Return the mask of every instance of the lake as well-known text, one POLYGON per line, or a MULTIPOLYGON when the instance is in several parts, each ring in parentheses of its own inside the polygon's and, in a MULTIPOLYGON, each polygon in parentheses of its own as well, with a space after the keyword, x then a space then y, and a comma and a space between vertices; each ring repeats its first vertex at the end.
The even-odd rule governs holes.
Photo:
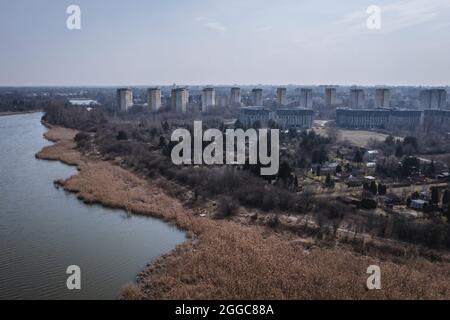
POLYGON ((46 129, 40 122, 43 113, 28 114, 0 117, 0 299, 114 299, 118 297, 121 288, 127 284, 135 281, 136 275, 145 268, 147 264, 162 255, 169 252, 186 240, 185 234, 174 227, 157 219, 139 216, 131 216, 121 210, 113 210, 96 205, 89 206, 78 200, 76 196, 54 186, 53 181, 76 174, 76 168, 57 162, 44 161, 35 159, 35 154, 50 143, 42 137, 46 129), (81 267, 81 290, 77 291, 68 290, 66 284, 67 279, 66 268, 72 264, 81 267))

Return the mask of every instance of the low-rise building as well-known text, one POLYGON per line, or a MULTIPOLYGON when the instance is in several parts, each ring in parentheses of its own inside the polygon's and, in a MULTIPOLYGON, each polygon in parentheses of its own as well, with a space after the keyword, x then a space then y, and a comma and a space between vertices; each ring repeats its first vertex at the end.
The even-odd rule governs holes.
POLYGON ((295 128, 308 129, 312 127, 314 119, 314 111, 311 109, 287 108, 281 108, 276 111, 276 117, 275 121, 282 129, 295 128))
POLYGON ((344 108, 342 109, 338 109, 336 113, 337 117, 337 124, 339 127, 350 128, 360 128, 364 129, 381 128, 383 129, 391 127, 399 129, 412 129, 416 128, 422 124, 422 111, 412 110, 399 110, 377 109, 352 109, 344 108))
POLYGON ((255 107, 251 106, 249 107, 244 107, 240 109, 239 120, 244 126, 249 127, 253 126, 255 123, 259 123, 261 127, 267 127, 270 120, 275 118, 275 112, 268 108, 262 107, 255 107))
POLYGON ((389 122, 390 112, 389 110, 381 109, 376 109, 372 110, 366 109, 339 109, 336 111, 337 123, 338 127, 353 128, 386 128, 389 122))
POLYGON ((295 128, 308 129, 312 127, 314 119, 314 114, 313 110, 302 109, 298 108, 280 108, 275 111, 264 107, 247 107, 241 108, 239 120, 244 126, 250 127, 257 123, 266 128, 271 120, 278 125, 281 129, 295 128))
POLYGON ((395 128, 413 129, 418 127, 422 124, 422 120, 423 112, 418 110, 390 110, 389 126, 395 128))
POLYGON ((424 110, 423 115, 423 122, 425 127, 428 128, 442 129, 446 130, 450 130, 450 110, 424 110))

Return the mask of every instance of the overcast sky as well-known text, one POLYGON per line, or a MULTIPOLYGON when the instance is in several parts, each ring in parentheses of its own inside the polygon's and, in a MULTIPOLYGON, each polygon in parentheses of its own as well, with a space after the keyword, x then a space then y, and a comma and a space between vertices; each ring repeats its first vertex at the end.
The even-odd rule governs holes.
POLYGON ((134 85, 195 84, 346 84, 374 85, 378 84, 397 85, 450 85, 450 0, 342 0, 70 0, 1 0, 0 5, 0 86, 56 85, 134 85), (382 7, 382 30, 368 30, 366 26, 367 15, 366 10, 370 4, 382 7), (82 29, 77 31, 66 29, 67 7, 72 4, 80 5, 82 29))

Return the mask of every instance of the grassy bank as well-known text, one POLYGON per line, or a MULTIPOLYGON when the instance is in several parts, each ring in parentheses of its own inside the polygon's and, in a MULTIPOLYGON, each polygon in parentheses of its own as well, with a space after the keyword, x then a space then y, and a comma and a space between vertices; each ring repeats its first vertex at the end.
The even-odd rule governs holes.
POLYGON ((36 156, 41 159, 56 160, 79 167, 79 174, 59 182, 66 190, 77 193, 80 199, 88 203, 100 203, 108 207, 125 209, 136 214, 150 215, 174 224, 190 234, 190 240, 172 252, 156 261, 140 274, 138 286, 124 290, 125 298, 144 299, 435 299, 450 299, 450 269, 448 263, 432 263, 426 260, 416 259, 401 263, 360 255, 347 249, 338 247, 322 248, 311 244, 305 245, 301 238, 287 237, 263 226, 249 225, 238 221, 218 220, 200 216, 200 211, 195 208, 186 208, 180 201, 160 188, 161 181, 145 179, 111 162, 83 155, 77 150, 73 139, 77 131, 51 126, 46 136, 56 144, 45 148, 36 156), (381 266, 383 290, 369 292, 366 288, 367 268, 373 264, 381 266))
POLYGON ((0 112, 0 117, 5 116, 10 116, 14 115, 27 114, 39 112, 42 112, 42 110, 32 110, 34 111, 29 111, 13 112, 0 112))

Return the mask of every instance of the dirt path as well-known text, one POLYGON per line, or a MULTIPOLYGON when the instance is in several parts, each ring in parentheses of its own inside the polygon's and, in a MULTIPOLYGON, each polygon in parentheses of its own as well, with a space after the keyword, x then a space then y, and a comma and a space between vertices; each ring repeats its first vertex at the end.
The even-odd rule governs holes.
POLYGON ((450 269, 448 264, 431 263, 427 261, 415 261, 402 266, 391 262, 382 262, 341 249, 305 248, 300 241, 288 241, 263 227, 242 225, 235 222, 199 217, 195 211, 187 209, 176 199, 168 196, 158 187, 156 181, 148 181, 110 162, 87 158, 78 152, 73 141, 76 131, 53 126, 46 136, 56 144, 45 148, 36 156, 41 159, 56 160, 79 167, 79 173, 61 182, 65 189, 77 193, 81 199, 89 203, 100 203, 108 207, 121 208, 137 214, 151 215, 175 224, 192 236, 190 240, 157 261, 141 273, 138 286, 124 290, 125 298, 166 299, 364 299, 369 298, 384 299, 439 298, 450 299, 450 269), (383 291, 366 291, 367 269, 372 264, 380 265, 382 272, 383 291))

